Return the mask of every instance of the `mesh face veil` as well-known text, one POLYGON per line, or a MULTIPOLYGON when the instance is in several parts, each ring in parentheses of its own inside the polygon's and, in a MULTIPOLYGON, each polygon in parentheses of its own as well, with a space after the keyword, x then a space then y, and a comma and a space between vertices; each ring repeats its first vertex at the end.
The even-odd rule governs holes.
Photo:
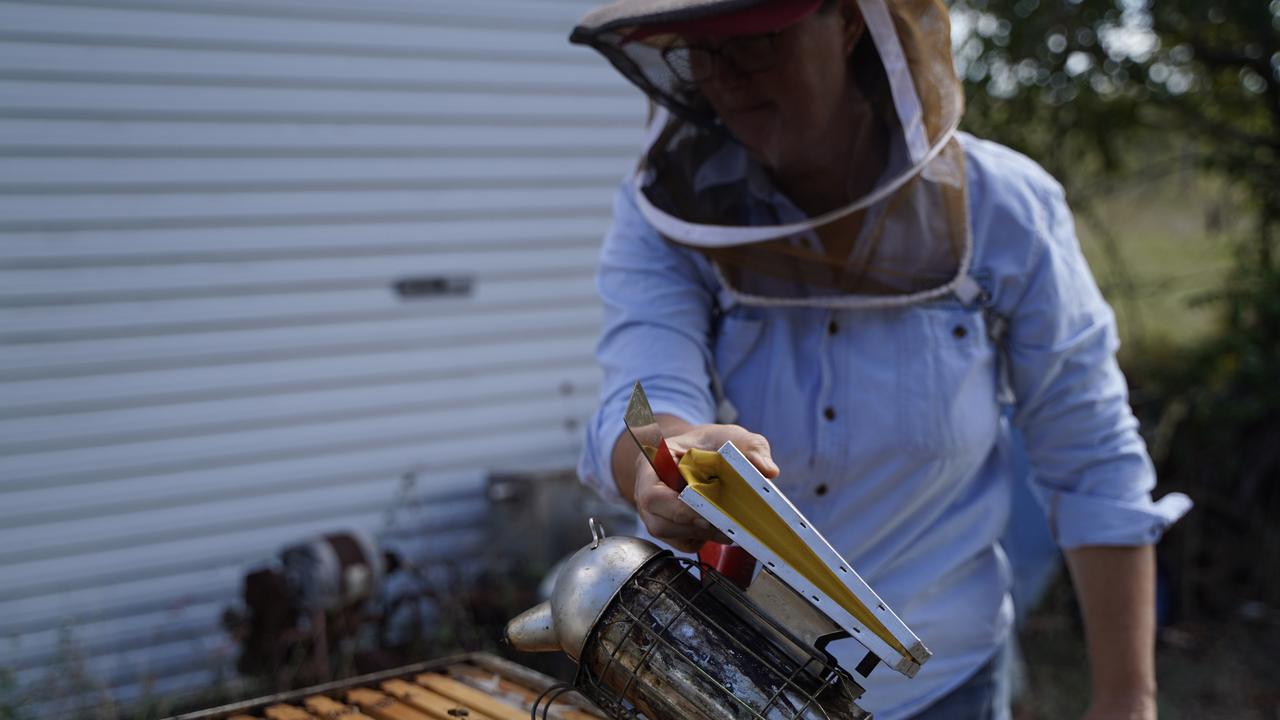
MULTIPOLYGON (((813 217, 798 210, 775 184, 769 168, 731 134, 701 89, 708 76, 708 57, 750 73, 765 39, 761 36, 728 38, 711 50, 685 39, 716 18, 722 27, 748 27, 764 13, 777 14, 778 6, 805 0, 620 0, 589 13, 573 31, 570 41, 594 47, 657 105, 650 120, 648 144, 635 173, 636 203, 649 223, 670 241, 697 249, 710 259, 728 290, 746 304, 863 307, 906 304, 945 295, 966 275, 972 249, 968 221, 963 154, 954 136, 963 108, 962 90, 951 60, 949 18, 940 0, 855 0, 866 28, 849 58, 850 74, 887 139, 885 168, 868 188, 848 195, 846 205, 813 217)), ((851 156, 833 161, 856 164, 867 159, 851 156)))

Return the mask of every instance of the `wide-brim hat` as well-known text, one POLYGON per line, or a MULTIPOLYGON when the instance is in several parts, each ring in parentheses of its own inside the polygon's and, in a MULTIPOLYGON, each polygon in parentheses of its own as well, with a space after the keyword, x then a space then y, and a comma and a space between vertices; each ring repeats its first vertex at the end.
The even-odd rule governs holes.
POLYGON ((653 35, 664 34, 675 34, 708 38, 722 38, 780 31, 796 23, 814 12, 823 4, 824 0, 774 0, 736 9, 724 11, 712 6, 710 14, 693 14, 683 13, 676 19, 640 24, 629 39, 636 40, 653 35))

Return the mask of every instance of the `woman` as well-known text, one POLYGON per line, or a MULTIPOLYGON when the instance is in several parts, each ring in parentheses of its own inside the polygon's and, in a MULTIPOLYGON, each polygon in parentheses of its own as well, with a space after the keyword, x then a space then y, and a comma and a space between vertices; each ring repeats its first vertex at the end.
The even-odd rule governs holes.
POLYGON ((1011 625, 1008 567, 999 544, 1014 476, 1005 461, 1006 415, 1022 429, 1042 500, 1075 581, 1085 618, 1093 681, 1089 718, 1154 718, 1152 543, 1190 504, 1181 495, 1151 503, 1154 476, 1116 364, 1114 321, 1079 251, 1061 187, 1030 161, 1002 147, 957 133, 963 99, 950 57, 947 11, 934 0, 622 0, 588 14, 571 38, 597 49, 656 103, 646 154, 615 200, 614 223, 603 248, 599 284, 607 315, 598 354, 604 370, 602 404, 589 428, 579 473, 603 494, 633 503, 650 534, 683 551, 719 536, 660 483, 623 435, 622 412, 633 381, 642 381, 673 449, 713 448, 730 439, 772 478, 935 653, 914 680, 881 669, 868 676, 863 704, 880 718, 1004 718, 1009 714, 999 653, 1011 625))

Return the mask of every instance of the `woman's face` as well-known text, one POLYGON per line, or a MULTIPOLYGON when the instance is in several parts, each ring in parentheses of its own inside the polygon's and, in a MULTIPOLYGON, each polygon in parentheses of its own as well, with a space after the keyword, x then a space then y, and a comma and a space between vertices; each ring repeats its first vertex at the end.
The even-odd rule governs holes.
MULTIPOLYGON (((852 91, 847 59, 861 31, 861 18, 851 2, 839 2, 832 8, 812 14, 774 37, 774 64, 767 69, 747 74, 719 55, 711 77, 698 86, 732 133, 766 166, 778 172, 802 172, 828 160, 833 146, 831 133, 850 131, 840 127, 852 91)), ((692 43, 717 48, 720 42, 691 39, 692 43)))

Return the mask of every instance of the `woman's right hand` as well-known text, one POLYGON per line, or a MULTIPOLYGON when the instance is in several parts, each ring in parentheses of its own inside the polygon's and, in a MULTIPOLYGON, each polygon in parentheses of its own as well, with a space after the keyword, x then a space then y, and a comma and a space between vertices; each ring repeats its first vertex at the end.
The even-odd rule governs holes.
MULTIPOLYGON (((637 454, 635 469, 634 502, 643 523, 653 536, 684 552, 696 552, 708 539, 727 544, 731 541, 702 518, 692 509, 679 500, 678 493, 664 484, 643 455, 637 454)), ((727 441, 731 442, 768 478, 775 478, 780 472, 772 459, 768 442, 764 437, 736 425, 707 424, 689 427, 685 432, 666 438, 666 444, 678 461, 689 449, 717 450, 727 441)))

